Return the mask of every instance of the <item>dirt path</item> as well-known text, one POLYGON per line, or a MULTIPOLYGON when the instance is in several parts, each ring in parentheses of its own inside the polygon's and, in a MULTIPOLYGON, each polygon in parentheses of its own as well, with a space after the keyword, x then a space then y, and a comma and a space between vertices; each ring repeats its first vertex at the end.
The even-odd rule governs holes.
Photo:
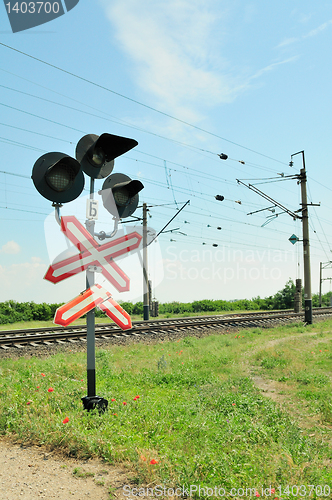
MULTIPOLYGON (((277 339, 273 339, 248 352, 246 365, 251 378, 256 387, 260 389, 263 396, 271 399, 284 408, 291 415, 295 418, 298 426, 304 430, 308 430, 313 433, 308 436, 317 436, 320 430, 331 432, 331 426, 322 424, 318 415, 310 411, 310 406, 307 402, 296 400, 291 391, 287 391, 284 383, 269 379, 266 375, 262 376, 260 367, 250 365, 250 360, 255 353, 259 350, 265 349, 291 341, 300 337, 314 337, 320 332, 314 332, 309 332, 303 333, 296 335, 291 335, 277 339)), ((332 446, 332 440, 328 436, 324 435, 324 440, 332 446)), ((322 339, 321 342, 328 342, 330 339, 322 339)))
POLYGON ((56 498, 60 500, 110 500, 110 485, 112 489, 112 496, 118 499, 124 499, 122 486, 128 483, 124 469, 112 467, 97 460, 78 460, 62 457, 55 453, 49 453, 41 447, 31 446, 22 446, 18 444, 14 444, 6 439, 0 438, 0 500, 36 500, 41 499, 50 500, 56 498))

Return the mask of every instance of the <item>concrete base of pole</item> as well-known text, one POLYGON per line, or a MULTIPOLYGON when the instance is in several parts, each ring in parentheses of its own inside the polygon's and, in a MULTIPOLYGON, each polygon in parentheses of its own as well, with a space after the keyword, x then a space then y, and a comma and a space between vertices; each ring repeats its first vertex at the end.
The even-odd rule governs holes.
POLYGON ((143 319, 145 320, 149 320, 149 305, 144 305, 143 308, 143 319))
POLYGON ((312 299, 308 300, 306 298, 305 303, 305 322, 308 324, 312 324, 313 320, 312 319, 312 299))

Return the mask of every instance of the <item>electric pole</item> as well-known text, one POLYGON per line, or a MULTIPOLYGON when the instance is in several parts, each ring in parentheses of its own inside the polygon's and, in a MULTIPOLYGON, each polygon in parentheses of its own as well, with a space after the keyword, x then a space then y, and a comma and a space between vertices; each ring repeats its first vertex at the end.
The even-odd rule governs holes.
POLYGON ((310 256, 309 233, 309 218, 308 214, 307 191, 306 186, 307 180, 305 164, 304 150, 290 156, 292 157, 298 154, 302 154, 303 167, 300 171, 299 179, 301 186, 302 225, 303 237, 303 251, 304 273, 304 288, 305 310, 305 322, 308 324, 312 324, 312 305, 311 282, 310 256))
POLYGON ((332 261, 330 261, 325 263, 321 262, 320 263, 320 277, 319 296, 319 307, 322 307, 322 282, 325 280, 330 280, 330 282, 332 278, 323 278, 322 273, 323 269, 330 268, 332 263, 332 261))
MULTIPOLYGON (((306 185, 307 179, 305 165, 304 150, 291 155, 291 158, 298 154, 302 154, 303 167, 300 171, 300 175, 284 176, 285 177, 295 179, 301 184, 301 209, 295 212, 290 210, 266 194, 261 191, 253 185, 249 184, 247 185, 238 179, 236 179, 238 183, 242 184, 258 194, 278 208, 282 209, 283 212, 291 216, 295 221, 298 217, 302 220, 303 244, 304 274, 304 287, 305 309, 305 322, 308 324, 312 324, 312 306, 311 283, 310 256, 308 211, 307 192, 306 185), (302 212, 299 217, 298 212, 302 212)), ((293 166, 292 159, 289 166, 293 166)))

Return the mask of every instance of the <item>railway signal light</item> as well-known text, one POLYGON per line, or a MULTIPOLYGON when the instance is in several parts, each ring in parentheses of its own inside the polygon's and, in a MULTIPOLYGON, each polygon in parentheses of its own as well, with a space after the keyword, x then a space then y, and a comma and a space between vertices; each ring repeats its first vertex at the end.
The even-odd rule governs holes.
POLYGON ((114 217, 125 218, 132 215, 135 211, 138 205, 139 199, 138 193, 144 188, 143 184, 138 180, 133 180, 125 174, 117 173, 109 176, 104 182, 102 188, 99 192, 102 196, 103 205, 114 217))
POLYGON ((81 138, 76 147, 76 158, 80 163, 83 170, 87 175, 94 179, 101 179, 107 177, 112 171, 114 167, 114 159, 130 150, 138 144, 137 140, 105 133, 99 136, 92 134, 87 135, 81 138))
POLYGON ((63 153, 58 152, 46 153, 38 159, 33 166, 32 179, 37 190, 43 197, 55 203, 64 203, 69 202, 77 198, 82 192, 84 185, 84 176, 79 162, 73 158, 63 153))

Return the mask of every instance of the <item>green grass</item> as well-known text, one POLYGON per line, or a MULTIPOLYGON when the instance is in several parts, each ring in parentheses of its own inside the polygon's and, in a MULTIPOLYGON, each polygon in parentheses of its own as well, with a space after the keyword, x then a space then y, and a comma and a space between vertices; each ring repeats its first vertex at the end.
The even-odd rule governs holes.
MULTIPOLYGON (((81 399, 86 393, 86 353, 60 353, 43 359, 37 358, 1 359, 0 364, 0 432, 25 442, 44 444, 78 457, 98 456, 112 464, 122 462, 134 475, 134 483, 141 484, 187 487, 194 484, 211 488, 222 487, 228 492, 233 488, 264 488, 290 485, 331 484, 332 449, 328 442, 332 412, 331 395, 332 321, 306 327, 294 325, 268 330, 255 329, 227 335, 213 335, 199 339, 191 337, 171 342, 110 347, 96 350, 97 376, 97 393, 109 400, 109 410, 104 414, 83 411, 81 399), (324 437, 302 428, 296 414, 263 396, 249 376, 253 370, 280 384, 295 404, 308 405, 318 418, 317 425, 324 424, 324 437)), ((309 498, 320 498, 315 493, 309 498)), ((225 498, 236 498, 228 494, 225 498)))

